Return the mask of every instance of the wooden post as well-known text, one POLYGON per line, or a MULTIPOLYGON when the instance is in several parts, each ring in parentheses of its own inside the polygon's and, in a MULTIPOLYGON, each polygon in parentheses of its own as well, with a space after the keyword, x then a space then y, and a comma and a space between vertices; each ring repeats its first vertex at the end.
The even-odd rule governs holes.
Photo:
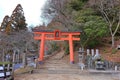
POLYGON ((23 69, 26 65, 26 51, 23 51, 22 59, 23 58, 22 60, 23 66, 23 69))
POLYGON ((5 53, 3 48, 3 53, 2 57, 3 55, 2 60, 4 63, 5 59, 5 53))
POLYGON ((17 53, 18 57, 18 63, 21 63, 20 56, 20 50, 18 49, 17 51, 18 55, 17 53))
POLYGON ((12 74, 14 72, 14 68, 15 62, 15 55, 16 57, 15 53, 16 55, 16 50, 14 50, 13 53, 13 59, 12 63, 13 61, 12 68, 12 74))

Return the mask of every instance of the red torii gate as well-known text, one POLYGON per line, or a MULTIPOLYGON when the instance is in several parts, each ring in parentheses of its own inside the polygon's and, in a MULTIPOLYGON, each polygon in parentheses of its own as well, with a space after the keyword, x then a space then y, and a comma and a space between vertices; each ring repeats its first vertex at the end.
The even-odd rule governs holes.
POLYGON ((44 58, 44 46, 45 40, 68 40, 69 42, 70 57, 70 63, 74 63, 74 59, 73 46, 73 42, 74 40, 78 40, 79 42, 80 38, 81 37, 76 37, 80 35, 80 32, 65 32, 57 30, 53 31, 46 31, 42 30, 44 31, 33 31, 34 35, 34 39, 37 40, 41 40, 40 47, 39 56, 39 60, 41 64, 44 58))

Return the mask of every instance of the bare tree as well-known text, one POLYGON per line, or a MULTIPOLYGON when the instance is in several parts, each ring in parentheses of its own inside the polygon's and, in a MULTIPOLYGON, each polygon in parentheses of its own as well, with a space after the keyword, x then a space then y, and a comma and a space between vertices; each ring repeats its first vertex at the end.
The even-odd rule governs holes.
POLYGON ((115 46, 114 47, 115 43, 114 37, 120 26, 120 0, 96 0, 95 6, 96 4, 98 6, 99 10, 102 14, 103 17, 108 25, 108 28, 110 32, 112 40, 112 48, 116 47, 115 46))
POLYGON ((43 10, 43 15, 41 15, 47 19, 53 20, 51 21, 54 22, 58 22, 62 24, 63 24, 64 28, 64 29, 69 30, 71 29, 71 26, 72 28, 74 24, 75 26, 76 22, 73 20, 73 16, 71 16, 75 14, 74 13, 72 9, 68 8, 69 7, 68 4, 69 4, 71 0, 48 0, 48 1, 45 6, 43 10))
MULTIPOLYGON (((30 32, 25 30, 21 30, 18 32, 11 32, 11 34, 9 35, 5 34, 7 33, 1 32, 0 35, 0 46, 1 44, 0 48, 0 52, 4 54, 3 57, 6 53, 7 55, 11 49, 11 52, 12 50, 11 55, 13 55, 13 53, 16 49, 20 51, 20 55, 26 55, 26 53, 25 53, 28 47, 31 47, 26 44, 29 43, 29 44, 33 42, 34 42, 32 32, 30 32)), ((23 64, 27 63, 25 61, 25 57, 22 57, 24 63, 23 64)), ((1 55, 2 57, 2 54, 1 55)))

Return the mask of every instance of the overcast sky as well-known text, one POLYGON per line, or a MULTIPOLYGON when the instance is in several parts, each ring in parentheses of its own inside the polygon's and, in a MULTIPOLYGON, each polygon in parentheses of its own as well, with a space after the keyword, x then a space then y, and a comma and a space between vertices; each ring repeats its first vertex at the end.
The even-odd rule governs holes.
POLYGON ((33 25, 35 26, 36 25, 42 24, 42 21, 40 17, 41 15, 41 10, 46 0, 0 0, 0 23, 1 23, 5 15, 7 15, 11 16, 12 12, 15 8, 17 5, 17 4, 21 4, 23 8, 24 12, 24 15, 26 19, 26 21, 28 24, 28 26, 33 25))

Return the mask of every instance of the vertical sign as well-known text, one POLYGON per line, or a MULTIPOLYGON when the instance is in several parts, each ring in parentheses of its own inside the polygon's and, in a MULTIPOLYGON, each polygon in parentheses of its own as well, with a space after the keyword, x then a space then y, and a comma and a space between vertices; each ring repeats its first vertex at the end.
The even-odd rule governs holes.
POLYGON ((58 39, 59 41, 61 34, 59 30, 55 30, 54 33, 54 37, 57 41, 58 39))

